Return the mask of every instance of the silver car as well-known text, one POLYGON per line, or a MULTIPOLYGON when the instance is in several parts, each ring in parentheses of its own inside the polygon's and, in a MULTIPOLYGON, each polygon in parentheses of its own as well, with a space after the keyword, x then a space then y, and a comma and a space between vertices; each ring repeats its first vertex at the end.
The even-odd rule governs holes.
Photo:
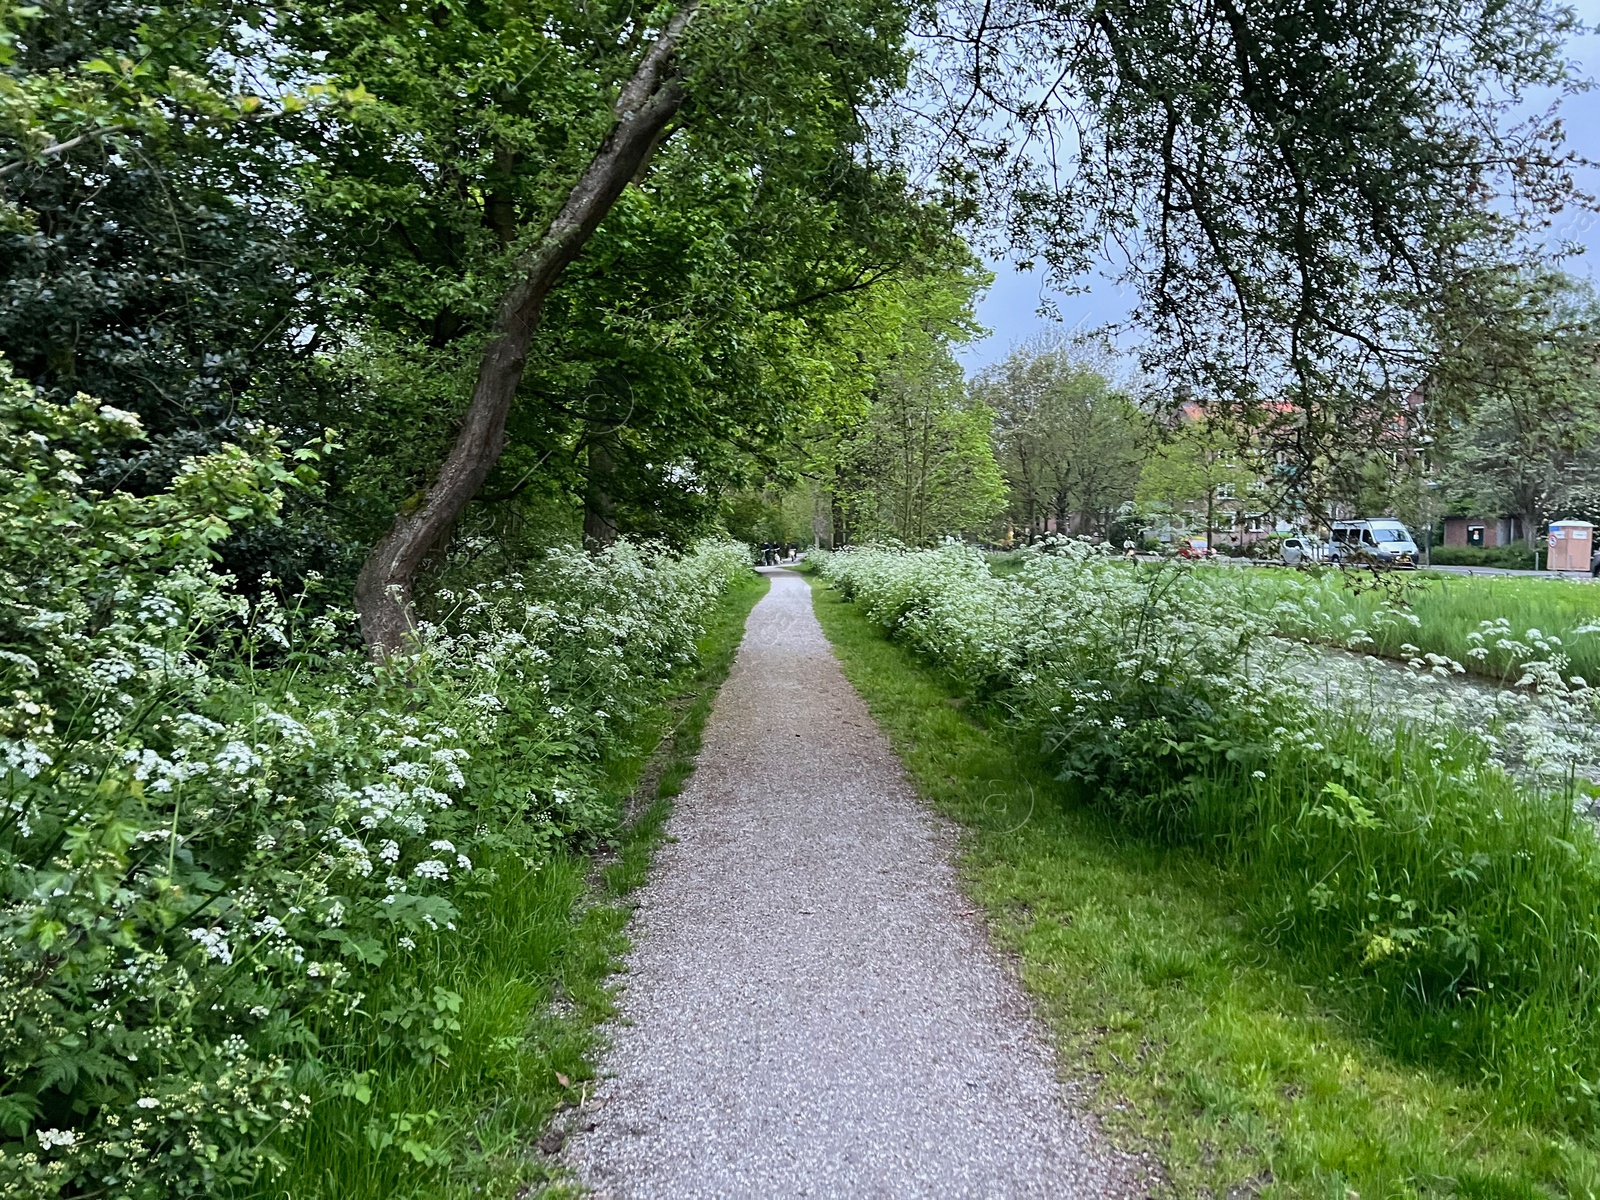
POLYGON ((1281 545, 1280 554, 1283 562, 1288 565, 1300 565, 1304 563, 1324 562, 1328 560, 1328 545, 1317 538, 1300 535, 1295 535, 1284 539, 1281 545))

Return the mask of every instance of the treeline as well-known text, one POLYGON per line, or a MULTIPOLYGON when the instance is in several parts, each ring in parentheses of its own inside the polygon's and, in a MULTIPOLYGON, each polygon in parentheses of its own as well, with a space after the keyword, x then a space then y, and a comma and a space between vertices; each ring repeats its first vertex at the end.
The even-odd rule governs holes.
POLYGON ((66 2, 4 14, 6 172, 0 247, 0 346, 16 373, 54 402, 82 393, 141 417, 146 438, 93 463, 95 484, 148 493, 166 485, 184 460, 266 427, 283 446, 321 445, 318 487, 290 500, 281 521, 229 541, 224 559, 241 580, 296 579, 313 567, 348 590, 370 548, 403 516, 440 503, 441 464, 460 434, 476 434, 466 471, 483 477, 427 532, 423 558, 454 526, 542 543, 581 536, 601 545, 625 532, 681 542, 720 523, 723 492, 761 472, 784 433, 903 373, 901 357, 926 353, 970 298, 978 275, 953 216, 867 149, 864 112, 905 78, 907 13, 892 5, 693 12, 692 25, 653 27, 630 8, 310 4, 277 9, 66 2), (620 85, 638 85, 655 42, 654 102, 672 107, 648 146, 632 147, 629 170, 606 158, 633 117, 613 110, 620 85), (518 293, 555 240, 563 248, 536 298, 518 293), (485 379, 502 393, 498 412, 481 412, 485 379))
POLYGON ((391 648, 411 625, 413 583, 458 530, 604 544, 624 532, 679 540, 725 523, 748 535, 762 522, 837 543, 889 531, 910 541, 995 528, 1010 486, 1009 526, 1105 524, 1129 472, 1115 403, 1066 425, 1083 449, 1067 465, 1027 399, 962 389, 951 348, 971 331, 971 298, 983 279, 964 232, 1071 281, 1106 244, 1119 245, 1149 336, 1142 355, 1170 400, 1184 394, 1247 414, 1252 434, 1293 460, 1296 502, 1325 503, 1323 479, 1402 407, 1487 304, 1513 316, 1540 308, 1502 264, 1517 261, 1523 219, 1575 195, 1552 119, 1503 135, 1503 93, 1527 82, 1563 87, 1571 72, 1558 51, 1571 14, 1489 6, 1444 89, 1417 84, 1462 19, 1450 5, 1388 0, 1406 37, 1361 48, 1360 105, 1329 84, 1320 55, 1279 40, 1272 12, 1199 28, 1179 9, 1077 28, 1069 13, 997 26, 959 8, 930 15, 887 0, 755 6, 689 3, 642 12, 629 5, 200 4, 56 0, 0 10, 0 353, 50 401, 83 393, 141 416, 146 439, 94 465, 94 482, 149 493, 188 458, 267 426, 286 447, 319 444, 318 489, 292 497, 279 523, 232 538, 221 551, 240 580, 297 579, 312 565, 357 594, 367 638, 391 648), (1077 85, 1037 99, 1025 70, 999 81, 986 63, 1056 59, 1077 85), (1254 81, 1270 76, 1303 114, 1288 126, 1254 81), (1071 128, 1072 161, 1040 154, 1071 128), (1524 199, 1514 212, 1491 202, 1508 187, 1524 199))
POLYGON ((1155 535, 1201 534, 1236 545, 1264 537, 1282 525, 1313 529, 1353 513, 1397 515, 1420 531, 1452 514, 1517 516, 1530 544, 1549 519, 1600 516, 1600 308, 1590 285, 1545 259, 1464 271, 1436 312, 1437 346, 1404 396, 1376 394, 1346 434, 1304 456, 1284 434, 1307 416, 1289 395, 1245 405, 1141 371, 1135 358, 1094 340, 1047 333, 1021 344, 962 384, 948 342, 938 345, 914 385, 894 373, 868 394, 865 407, 841 427, 799 439, 793 469, 805 481, 798 494, 781 492, 742 511, 745 527, 774 538, 838 546, 884 539, 925 546, 951 535, 1010 545, 1058 532, 1139 544, 1155 535))

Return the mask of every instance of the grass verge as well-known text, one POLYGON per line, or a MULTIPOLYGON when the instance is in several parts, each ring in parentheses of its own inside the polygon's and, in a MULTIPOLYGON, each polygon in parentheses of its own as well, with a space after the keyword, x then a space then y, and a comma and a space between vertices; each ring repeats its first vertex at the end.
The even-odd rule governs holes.
POLYGON ((1600 1157, 1592 1147, 1513 1119, 1490 1092, 1395 1061, 1340 1013, 1339 1001, 1282 954, 1251 936, 1226 872, 1188 851, 1156 848, 1070 801, 1034 742, 966 708, 957 689, 820 585, 814 591, 817 613, 841 660, 927 798, 966 828, 961 869, 971 894, 986 910, 996 943, 1018 956, 1023 979, 1051 1026, 1068 1071, 1094 1080, 1097 1109, 1113 1137, 1157 1154, 1180 1195, 1358 1198, 1595 1196, 1600 1193, 1600 1157))
POLYGON ((448 1060, 422 1065, 378 1046, 328 1048, 367 1064, 360 1084, 319 1104, 298 1142, 285 1148, 285 1170, 275 1187, 257 1194, 279 1200, 458 1200, 521 1196, 561 1181, 561 1172, 547 1156, 559 1140, 535 1141, 554 1112, 577 1099, 592 1077, 598 1025, 614 1012, 608 980, 626 946, 627 894, 643 882, 670 806, 693 768, 705 722, 742 638, 747 615, 770 584, 752 573, 729 590, 700 642, 698 663, 681 681, 683 689, 637 724, 629 749, 606 762, 604 790, 620 812, 643 799, 647 804, 600 856, 558 853, 523 862, 512 854, 493 864, 492 883, 462 900, 462 935, 418 950, 397 966, 420 997, 440 988, 460 996, 448 1060))
MULTIPOLYGON (((1364 650, 1387 658, 1407 659, 1413 656, 1406 643, 1422 651, 1446 655, 1462 664, 1468 673, 1500 683, 1514 682, 1522 673, 1521 663, 1531 656, 1529 630, 1555 636, 1572 662, 1569 673, 1600 680, 1600 633, 1578 631, 1600 625, 1600 585, 1544 577, 1472 576, 1424 572, 1379 577, 1386 586, 1370 587, 1371 575, 1353 571, 1348 580, 1337 571, 1322 572, 1316 597, 1335 621, 1346 614, 1374 640, 1364 650), (1483 622, 1506 621, 1504 629, 1475 642, 1471 635, 1482 632, 1483 622), (1416 625, 1393 615, 1398 609, 1416 616, 1416 625)), ((1228 567, 1229 578, 1245 579, 1266 604, 1280 597, 1295 575, 1285 571, 1254 569, 1240 576, 1241 568, 1228 567)))
MULTIPOLYGON (((1391 659, 1406 660, 1415 656, 1404 648, 1408 643, 1423 652, 1447 655, 1463 665, 1467 673, 1501 683, 1516 681, 1527 654, 1499 647, 1498 642, 1526 643, 1525 633, 1533 629, 1560 639, 1560 647, 1571 659, 1570 672, 1591 680, 1600 679, 1600 633, 1578 631, 1600 625, 1600 586, 1573 580, 1539 577, 1464 575, 1439 572, 1389 573, 1375 577, 1366 571, 1317 570, 1317 597, 1334 620, 1347 614, 1374 639, 1363 651, 1391 659), (1483 621, 1508 620, 1510 629, 1476 643, 1469 635, 1480 632, 1483 621), (1415 614, 1418 625, 1395 619, 1392 609, 1415 614), (1481 658, 1472 652, 1480 644, 1488 651, 1481 658)), ((1294 571, 1233 566, 1202 566, 1200 571, 1218 573, 1220 578, 1246 582, 1265 608, 1284 596, 1291 585, 1305 586, 1307 575, 1294 571)), ((1024 560, 1020 552, 999 552, 988 555, 990 570, 999 577, 1020 572, 1024 560)), ((1297 636, 1304 630, 1287 631, 1297 636)))

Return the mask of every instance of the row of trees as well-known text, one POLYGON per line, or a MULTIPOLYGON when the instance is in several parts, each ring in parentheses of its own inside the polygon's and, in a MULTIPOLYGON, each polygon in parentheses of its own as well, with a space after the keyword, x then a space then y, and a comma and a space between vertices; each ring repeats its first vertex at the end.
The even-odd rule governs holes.
MULTIPOLYGON (((1600 304, 1588 286, 1549 266, 1466 273, 1436 320, 1442 350, 1425 381, 1376 438, 1357 430, 1314 466, 1318 477, 1311 505, 1295 484, 1302 468, 1228 403, 1160 395, 1143 378, 1118 386, 1119 362, 1107 349, 1057 336, 1035 339, 964 384, 949 349, 966 327, 926 325, 941 336, 895 362, 862 410, 808 442, 794 474, 806 481, 798 492, 767 510, 769 535, 785 540, 860 541, 886 537, 921 545, 952 533, 1010 543, 1055 531, 1124 538, 1152 525, 1210 532, 1231 530, 1241 516, 1315 526, 1341 514, 1395 512, 1420 527, 1453 512, 1517 516, 1528 538, 1554 516, 1600 516, 1600 304)), ((759 505, 741 516, 747 524, 763 515, 759 505)))
POLYGON ((97 483, 136 490, 159 489, 185 458, 265 426, 290 445, 319 444, 323 483, 278 525, 229 544, 229 565, 246 581, 319 569, 356 588, 369 641, 394 648, 406 632, 413 577, 460 522, 505 537, 607 541, 622 531, 681 539, 717 520, 724 491, 762 469, 792 429, 858 407, 865 392, 891 388, 891 360, 933 353, 941 335, 891 311, 948 294, 954 321, 971 295, 972 259, 948 210, 869 149, 866 111, 905 78, 908 11, 890 4, 679 7, 650 15, 629 4, 428 6, 318 2, 277 9, 67 0, 29 9, 1 7, 0 139, 5 146, 0 241, 0 346, 19 374, 56 399, 82 392, 141 416, 150 438, 138 451, 96 463, 97 483))
MULTIPOLYGON (((1113 383, 1116 361, 1108 351, 1062 337, 1045 337, 1025 345, 969 382, 954 357, 953 347, 973 331, 963 305, 960 324, 940 327, 933 313, 924 313, 921 328, 933 336, 914 352, 902 354, 861 406, 831 424, 813 426, 795 438, 790 459, 763 493, 748 493, 734 514, 735 531, 759 540, 812 541, 825 545, 888 539, 924 545, 952 535, 1004 542, 1056 532, 1106 532, 1122 507, 1133 499, 1142 478, 1163 475, 1150 462, 1177 463, 1185 451, 1163 446, 1163 428, 1127 389, 1113 383)), ((1176 464, 1164 476, 1177 479, 1176 464)))
POLYGON ((1573 197, 1554 119, 1514 127, 1503 118, 1522 85, 1567 86, 1561 41, 1574 19, 1558 6, 1386 0, 1378 17, 1335 4, 1120 8, 1026 3, 1001 23, 984 3, 917 7, 893 0, 625 3, 296 0, 273 8, 230 0, 50 0, 0 6, 0 344, 21 376, 56 399, 82 391, 142 416, 150 440, 94 465, 98 484, 157 489, 186 457, 265 425, 291 445, 318 444, 323 480, 276 528, 235 540, 224 552, 242 580, 326 570, 354 589, 368 640, 393 650, 409 630, 415 578, 462 522, 505 538, 682 536, 719 518, 724 498, 759 480, 809 480, 811 524, 848 538, 886 527, 915 540, 989 519, 1009 492, 1019 527, 1101 521, 1134 469, 1122 446, 1135 414, 1090 372, 1042 390, 1026 373, 965 389, 952 362, 978 281, 969 235, 1070 278, 1105 246, 1119 246, 1151 332, 1144 370, 1173 395, 1183 386, 1258 410, 1263 396, 1286 397, 1300 420, 1270 434, 1306 465, 1323 460, 1424 373, 1433 314, 1465 264, 1497 261, 1513 247, 1524 213, 1573 197), (1322 47, 1349 46, 1336 71, 1322 47))

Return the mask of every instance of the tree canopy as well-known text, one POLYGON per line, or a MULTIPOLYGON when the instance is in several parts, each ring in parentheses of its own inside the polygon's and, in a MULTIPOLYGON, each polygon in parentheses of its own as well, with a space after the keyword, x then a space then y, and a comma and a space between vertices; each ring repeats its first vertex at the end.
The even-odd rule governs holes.
POLYGON ((1432 455, 1449 503, 1488 515, 1515 514, 1530 541, 1543 521, 1576 514, 1556 510, 1566 506, 1591 511, 1600 467, 1600 305, 1589 289, 1551 267, 1515 271, 1500 268, 1465 273, 1438 316, 1440 342, 1447 350, 1425 389, 1432 455))
POLYGON ((185 458, 262 424, 293 444, 339 438, 318 494, 292 497, 276 529, 242 535, 223 550, 248 579, 320 567, 350 579, 365 558, 361 604, 375 642, 399 645, 415 578, 462 522, 504 536, 607 540, 622 531, 679 538, 720 518, 724 496, 800 468, 795 439, 824 428, 837 454, 811 474, 846 470, 845 446, 879 482, 889 404, 915 396, 956 457, 976 464, 979 403, 999 412, 1002 458, 1021 524, 1047 509, 1104 514, 1131 487, 1127 453, 1089 447, 1127 443, 1127 402, 1097 403, 1065 427, 1080 443, 1049 480, 1029 478, 1021 423, 982 394, 963 400, 919 322, 881 320, 893 300, 967 268, 977 243, 1068 278, 1111 249, 1140 297, 1147 410, 1185 396, 1233 413, 1250 445, 1271 445, 1299 465, 1284 486, 1307 493, 1349 452, 1353 430, 1384 430, 1446 354, 1452 288, 1518 255, 1520 234, 1575 197, 1557 116, 1517 117, 1529 87, 1576 87, 1561 49, 1575 19, 1560 5, 1400 0, 1134 5, 1056 0, 914 6, 892 0, 658 5, 295 1, 279 7, 51 1, 0 12, 1 346, 22 376, 62 400, 82 389, 142 416, 148 440, 94 468, 123 486, 159 488, 185 458), (841 433, 850 414, 875 414, 854 434, 841 433))
POLYGON ((1060 338, 1019 348, 975 380, 973 392, 994 410, 1001 465, 1009 488, 1012 521, 1024 538, 1047 531, 1104 532, 1116 510, 1133 499, 1141 462, 1152 432, 1150 420, 1125 392, 1113 386, 1103 370, 1103 358, 1060 338))

